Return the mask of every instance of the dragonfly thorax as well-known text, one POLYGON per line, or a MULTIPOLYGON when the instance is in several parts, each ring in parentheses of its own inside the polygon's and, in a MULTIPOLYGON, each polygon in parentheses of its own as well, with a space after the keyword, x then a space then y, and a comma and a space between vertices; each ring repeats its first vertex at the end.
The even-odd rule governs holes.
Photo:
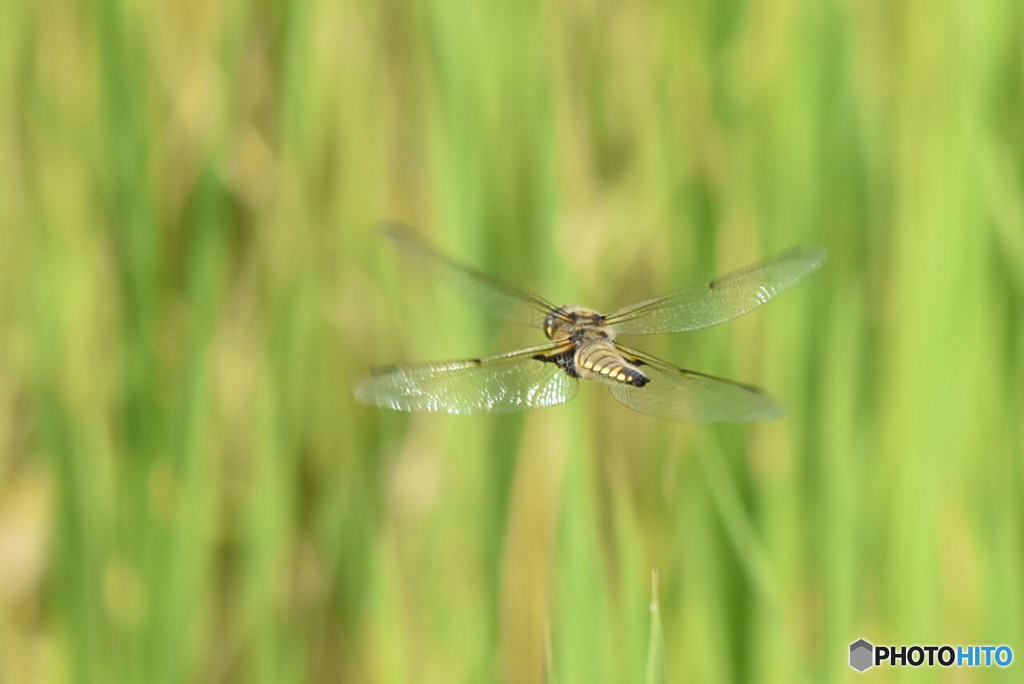
POLYGON ((549 339, 556 340, 571 340, 578 343, 586 339, 600 338, 607 339, 613 339, 613 333, 605 324, 605 316, 597 311, 577 306, 563 306, 547 315, 544 325, 544 332, 549 339))

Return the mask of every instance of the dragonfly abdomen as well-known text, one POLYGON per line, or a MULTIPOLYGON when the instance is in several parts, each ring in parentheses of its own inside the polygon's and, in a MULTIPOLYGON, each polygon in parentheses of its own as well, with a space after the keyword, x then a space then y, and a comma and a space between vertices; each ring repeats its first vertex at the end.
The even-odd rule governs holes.
POLYGON ((578 372, 581 377, 588 378, 603 376, 611 380, 639 387, 646 385, 650 380, 621 356, 611 344, 600 342, 588 344, 584 344, 577 348, 575 360, 578 372))

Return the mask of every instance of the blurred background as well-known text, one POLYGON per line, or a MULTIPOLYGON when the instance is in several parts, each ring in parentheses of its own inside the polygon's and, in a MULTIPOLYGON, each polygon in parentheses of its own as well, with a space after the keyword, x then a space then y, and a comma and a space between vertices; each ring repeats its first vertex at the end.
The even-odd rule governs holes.
MULTIPOLYGON (((959 1, 606 2, 137 2, 8 2, 0 32, 0 674, 2 682, 468 682, 853 681, 848 643, 1007 643, 1024 659, 1024 11, 1019 0, 959 1), (371 365, 491 354, 543 341, 539 332, 500 324, 410 270, 371 229, 380 219, 406 220, 451 255, 553 300, 607 310, 720 274, 797 244, 827 248, 826 267, 759 311, 714 330, 633 340, 676 364, 764 386, 789 408, 786 419, 754 425, 680 426, 634 414, 591 385, 571 404, 509 417, 403 416, 355 404, 350 387, 371 365)), ((1019 679, 1020 662, 1010 669, 917 671, 931 682, 1019 679)))

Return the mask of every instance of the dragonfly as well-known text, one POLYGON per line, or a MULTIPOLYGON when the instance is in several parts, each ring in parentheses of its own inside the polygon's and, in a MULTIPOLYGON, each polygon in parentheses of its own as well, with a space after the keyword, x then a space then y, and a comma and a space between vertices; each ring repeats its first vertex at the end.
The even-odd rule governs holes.
POLYGON ((608 314, 580 306, 555 306, 543 298, 496 279, 444 255, 409 227, 402 224, 385 224, 380 230, 399 250, 421 264, 432 277, 490 313, 507 320, 541 329, 548 340, 545 344, 489 357, 377 367, 354 386, 354 396, 363 403, 397 411, 460 414, 498 414, 562 404, 576 396, 581 379, 605 386, 616 400, 639 413, 680 422, 739 422, 777 418, 783 414, 782 406, 760 388, 673 365, 618 341, 618 336, 692 331, 726 322, 760 307, 820 267, 827 256, 822 249, 797 247, 703 284, 632 304, 608 314))

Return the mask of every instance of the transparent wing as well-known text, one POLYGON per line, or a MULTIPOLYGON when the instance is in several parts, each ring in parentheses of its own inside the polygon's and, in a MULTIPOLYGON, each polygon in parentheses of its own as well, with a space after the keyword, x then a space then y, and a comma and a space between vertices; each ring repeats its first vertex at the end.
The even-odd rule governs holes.
POLYGON ((552 406, 569 401, 578 390, 578 381, 565 373, 557 363, 549 359, 565 349, 556 346, 546 345, 488 358, 443 362, 414 364, 376 369, 354 387, 355 397, 361 402, 395 410, 410 411, 443 412, 454 414, 505 413, 527 408, 552 406), (550 357, 545 360, 534 357, 550 357))
POLYGON ((387 223, 380 226, 380 231, 404 253, 415 259, 430 271, 432 277, 444 283, 465 298, 495 316, 531 326, 542 327, 548 314, 557 312, 557 308, 538 296, 502 282, 459 263, 442 254, 408 227, 397 223, 387 223))
POLYGON ((783 413, 782 407, 758 388, 703 374, 678 368, 647 354, 616 344, 622 354, 651 380, 641 387, 600 378, 618 401, 641 413, 683 422, 722 422, 763 420, 780 417, 783 413))
POLYGON ((703 328, 727 321, 757 308, 820 267, 826 256, 823 249, 792 248, 774 257, 711 281, 705 285, 688 288, 626 307, 607 316, 606 323, 617 332, 627 334, 640 334, 678 332, 703 328))

